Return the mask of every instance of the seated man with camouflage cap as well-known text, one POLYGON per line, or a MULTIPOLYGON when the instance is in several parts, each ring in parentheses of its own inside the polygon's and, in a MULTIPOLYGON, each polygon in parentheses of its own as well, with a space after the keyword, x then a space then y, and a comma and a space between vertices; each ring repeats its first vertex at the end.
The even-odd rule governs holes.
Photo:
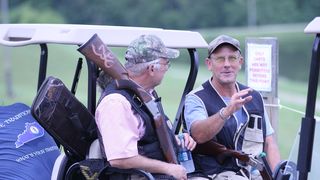
MULTIPOLYGON (((132 92, 127 90, 116 90, 113 80, 104 88, 104 78, 101 74, 98 81, 104 90, 95 114, 97 125, 101 134, 105 152, 107 159, 112 166, 124 169, 134 168, 141 169, 154 174, 163 174, 176 179, 187 179, 186 170, 182 165, 167 163, 161 150, 158 138, 154 126, 152 117, 147 113, 146 108, 132 92)), ((154 90, 161 82, 166 72, 170 66, 170 59, 179 57, 179 50, 166 48, 162 41, 157 36, 151 35, 141 35, 130 43, 125 55, 125 66, 129 74, 130 78, 151 94, 154 90)), ((191 150, 195 148, 196 143, 188 134, 184 134, 186 147, 191 150)), ((171 140, 175 147, 179 144, 172 133, 171 140)))

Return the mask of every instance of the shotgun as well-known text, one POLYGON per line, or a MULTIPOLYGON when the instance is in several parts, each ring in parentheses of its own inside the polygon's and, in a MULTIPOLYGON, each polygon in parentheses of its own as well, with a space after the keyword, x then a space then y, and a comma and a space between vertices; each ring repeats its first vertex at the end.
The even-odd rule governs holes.
POLYGON ((223 164, 227 158, 231 157, 239 160, 259 170, 260 173, 263 179, 264 180, 272 180, 272 172, 267 162, 266 161, 264 156, 262 155, 258 157, 252 157, 251 155, 238 151, 226 148, 225 146, 215 141, 211 140, 209 141, 201 144, 197 144, 197 145, 193 153, 198 154, 206 155, 215 157, 218 163, 223 164))
POLYGON ((87 59, 92 61, 106 73, 112 77, 116 81, 116 85, 118 89, 129 89, 133 91, 140 99, 144 103, 151 114, 152 114, 155 126, 156 131, 162 150, 167 162, 171 163, 178 164, 177 158, 173 146, 167 126, 164 116, 159 109, 157 104, 151 94, 147 92, 140 86, 130 79, 126 70, 117 58, 107 46, 106 46, 96 33, 89 40, 78 48, 78 51, 84 55, 87 59))

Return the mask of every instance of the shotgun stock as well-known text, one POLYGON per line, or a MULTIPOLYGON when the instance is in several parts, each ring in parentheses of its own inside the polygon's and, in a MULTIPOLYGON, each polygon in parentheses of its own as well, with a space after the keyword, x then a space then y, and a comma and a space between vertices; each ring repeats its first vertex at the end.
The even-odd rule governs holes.
POLYGON ((78 51, 83 54, 86 58, 92 61, 106 73, 110 75, 112 78, 117 79, 129 79, 128 73, 127 72, 120 62, 112 52, 103 42, 98 36, 97 34, 94 34, 89 40, 78 48, 78 51))
POLYGON ((272 173, 269 166, 266 161, 264 161, 260 160, 264 157, 258 158, 251 157, 249 154, 246 154, 242 152, 230 149, 228 149, 223 145, 215 141, 212 140, 201 144, 197 144, 197 145, 193 153, 211 156, 215 157, 218 163, 223 164, 227 158, 231 158, 229 157, 235 158, 254 167, 259 170, 263 180, 272 180, 272 173))
POLYGON ((140 99, 146 106, 152 115, 155 125, 157 135, 163 152, 167 162, 172 163, 178 164, 177 158, 171 141, 169 132, 164 118, 161 114, 153 97, 140 86, 130 79, 126 70, 117 58, 111 51, 102 41, 95 33, 88 41, 79 47, 78 51, 84 55, 88 59, 92 61, 106 73, 115 79, 116 83, 118 89, 129 89, 133 91, 140 99))

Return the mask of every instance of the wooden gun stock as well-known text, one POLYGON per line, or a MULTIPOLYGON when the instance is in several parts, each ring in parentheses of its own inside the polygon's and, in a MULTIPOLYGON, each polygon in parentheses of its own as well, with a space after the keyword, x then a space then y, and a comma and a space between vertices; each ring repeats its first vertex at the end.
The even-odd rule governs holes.
MULTIPOLYGON (((245 163, 246 163, 250 164, 251 158, 249 155, 242 152, 236 151, 237 150, 228 149, 223 145, 212 140, 201 144, 198 144, 193 152, 193 153, 211 156, 215 157, 218 163, 223 164, 227 158, 231 158, 229 157, 235 158, 245 163)), ((262 169, 258 169, 263 179, 264 180, 272 180, 272 175, 270 171, 269 169, 268 171, 268 164, 264 164, 268 162, 261 162, 263 165, 262 169)))
POLYGON ((78 51, 83 54, 86 58, 92 61, 106 73, 110 75, 112 78, 117 79, 130 79, 126 70, 120 62, 112 52, 103 42, 98 36, 97 34, 94 34, 89 40, 78 48, 78 51))
POLYGON ((141 100, 145 104, 152 115, 155 123, 156 132, 163 152, 167 161, 168 162, 178 164, 177 158, 170 137, 165 120, 159 111, 156 104, 153 99, 153 97, 140 86, 133 81, 130 80, 127 71, 116 57, 111 51, 95 33, 88 41, 79 47, 78 51, 84 55, 87 59, 92 61, 106 73, 116 80, 116 85, 118 89, 129 89, 133 91, 141 100))
POLYGON ((214 141, 210 141, 200 144, 198 144, 193 152, 197 154, 201 154, 215 157, 218 162, 218 163, 223 164, 227 158, 232 157, 236 158, 244 162, 248 162, 249 160, 249 156, 245 154, 234 150, 228 149, 225 146, 214 141))

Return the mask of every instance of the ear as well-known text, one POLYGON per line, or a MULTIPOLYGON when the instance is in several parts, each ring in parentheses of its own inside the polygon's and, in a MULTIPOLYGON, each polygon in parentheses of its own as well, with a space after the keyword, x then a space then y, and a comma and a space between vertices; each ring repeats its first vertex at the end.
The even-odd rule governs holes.
POLYGON ((206 65, 208 70, 211 71, 212 63, 211 59, 207 58, 205 59, 205 63, 206 65))
POLYGON ((151 64, 148 69, 148 73, 152 76, 154 75, 155 69, 154 65, 152 64, 151 64))
POLYGON ((240 58, 239 62, 241 66, 244 62, 244 59, 241 55, 240 57, 240 58))
POLYGON ((239 69, 241 69, 244 62, 244 58, 241 56, 240 55, 239 65, 239 69))

